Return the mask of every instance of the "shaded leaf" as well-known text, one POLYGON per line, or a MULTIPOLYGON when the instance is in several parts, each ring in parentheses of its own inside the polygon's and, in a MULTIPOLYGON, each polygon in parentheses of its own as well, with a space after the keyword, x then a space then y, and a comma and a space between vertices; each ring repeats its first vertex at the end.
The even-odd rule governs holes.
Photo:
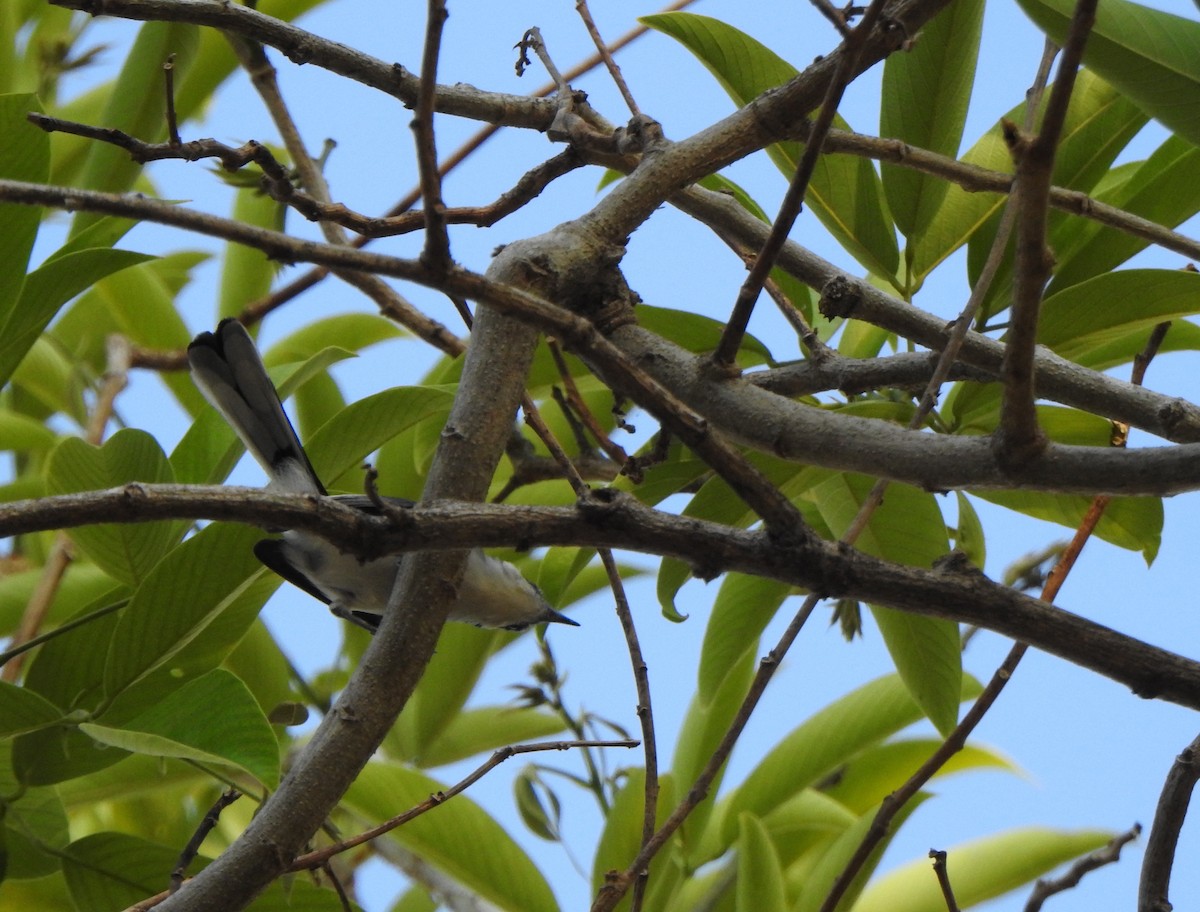
MULTIPOLYGON (((890 55, 884 63, 880 135, 951 157, 957 156, 974 80, 982 23, 984 0, 973 0, 951 4, 925 25, 911 50, 890 55)), ((908 168, 882 163, 881 174, 888 205, 899 229, 908 237, 919 236, 936 217, 949 185, 943 180, 908 168)))
POLYGON ((216 669, 189 682, 140 715, 117 727, 93 723, 80 724, 81 730, 96 741, 136 753, 188 759, 204 763, 221 763, 242 769, 272 790, 277 786, 279 777, 279 749, 273 732, 257 703, 243 683, 232 674, 222 669, 216 669))
MULTIPOLYGON (((1098 8, 1083 54, 1084 64, 1102 76, 1152 116, 1193 143, 1200 145, 1200 22, 1124 0, 1105 0, 1098 8)), ((1061 47, 1074 13, 1074 0, 1017 0, 1022 9, 1061 47)))

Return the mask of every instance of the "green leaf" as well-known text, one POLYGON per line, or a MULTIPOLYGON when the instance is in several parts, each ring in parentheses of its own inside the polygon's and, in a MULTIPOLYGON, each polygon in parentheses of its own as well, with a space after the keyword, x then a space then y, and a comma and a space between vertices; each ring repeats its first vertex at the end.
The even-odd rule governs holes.
POLYGON ((958 517, 954 540, 956 550, 963 552, 974 565, 982 569, 986 564, 986 546, 984 529, 978 515, 970 501, 963 492, 956 492, 956 499, 958 507, 958 517))
POLYGON ((798 860, 823 846, 827 846, 843 832, 855 824, 859 815, 825 793, 812 789, 805 789, 778 805, 762 821, 773 842, 785 869, 789 868, 798 860))
MULTIPOLYGON (((1099 200, 1163 226, 1176 227, 1200 210, 1200 148, 1177 136, 1170 136, 1146 161, 1132 164, 1122 180, 1098 190, 1094 195, 1099 200)), ((1056 263, 1054 276, 1047 290, 1048 297, 1069 286, 1113 270, 1150 244, 1146 240, 1090 220, 1078 220, 1055 244, 1056 263)))
POLYGON ((144 713, 117 727, 92 723, 80 724, 81 730, 98 742, 135 753, 230 765, 245 771, 272 790, 277 786, 279 777, 279 748, 271 728, 254 698, 244 684, 232 674, 222 669, 216 669, 189 682, 144 713))
MULTIPOLYGON (((49 175, 50 147, 48 134, 28 122, 26 115, 30 111, 42 112, 42 107, 33 94, 0 94, 0 178, 36 183, 45 183, 49 175)), ((10 203, 0 205, 0 237, 4 238, 4 255, 0 260, 0 327, 10 319, 18 300, 41 217, 41 208, 10 203)), ((8 371, 1 375, 7 380, 8 371)))
MULTIPOLYGON (((639 768, 628 769, 623 784, 612 800, 596 850, 592 866, 592 881, 593 894, 599 893, 604 884, 607 871, 627 869, 638 853, 641 845, 645 804, 645 771, 639 768)), ((660 789, 656 811, 656 822, 660 824, 675 804, 674 780, 669 774, 660 778, 660 789)), ((659 852, 650 865, 650 882, 653 883, 670 864, 670 852, 659 852)), ((630 908, 630 897, 628 893, 615 908, 624 912, 630 908)))
MULTIPOLYGON (((161 67, 173 54, 176 79, 183 76, 193 56, 199 30, 198 26, 166 22, 149 22, 142 25, 108 97, 105 108, 97 122, 149 142, 155 142, 165 137, 167 125, 162 113, 165 108, 165 83, 161 67)), ((130 188, 142 169, 142 165, 134 161, 125 150, 109 143, 90 143, 78 185, 87 189, 120 192, 130 188)), ((88 212, 80 212, 73 222, 71 234, 75 235, 102 217, 88 212)))
POLYGON ((1039 328, 1039 340, 1063 357, 1100 371, 1129 360, 1142 350, 1153 326, 1160 322, 1177 319, 1200 312, 1200 274, 1177 270, 1134 269, 1103 274, 1063 289, 1044 300, 1039 328))
MULTIPOLYGON (((169 464, 154 437, 140 430, 122 429, 101 447, 96 447, 78 438, 67 438, 52 452, 47 465, 47 484, 50 494, 66 494, 120 487, 133 482, 170 483, 175 480, 169 464)), ((178 541, 185 527, 184 522, 159 522, 155 523, 118 523, 81 526, 71 530, 71 537, 95 563, 120 582, 136 586, 178 541)))
MULTIPOLYGON (((683 786, 690 787, 707 763, 728 729, 730 722, 742 704, 754 674, 756 656, 748 653, 725 677, 721 686, 710 700, 703 700, 698 693, 692 698, 680 729, 672 761, 672 776, 683 786)), ((715 796, 724 774, 723 768, 709 788, 709 796, 692 813, 679 829, 690 865, 698 866, 721 852, 721 848, 705 848, 701 843, 701 837, 708 830, 708 822, 713 813, 715 796)))
POLYGON ((91 248, 60 256, 47 262, 28 276, 13 309, 5 315, 0 336, 0 383, 6 382, 46 327, 67 301, 102 278, 152 259, 147 255, 127 251, 104 248, 91 248))
POLYGON ((736 898, 734 908, 737 912, 783 912, 789 908, 780 858, 762 821, 751 814, 745 813, 739 815, 739 833, 737 841, 737 869, 736 898))
POLYGON ((425 760, 426 752, 432 750, 443 732, 461 711, 503 635, 500 631, 484 630, 460 624, 448 624, 443 628, 436 653, 426 669, 404 712, 385 743, 394 755, 421 765, 435 765, 425 760))
POLYGON ((160 668, 178 681, 187 669, 196 675, 216 665, 240 637, 260 609, 269 589, 251 586, 264 572, 251 550, 261 533, 257 529, 241 526, 211 525, 183 543, 156 565, 123 612, 114 633, 104 677, 104 691, 109 701, 160 668), (237 621, 232 629, 224 631, 219 643, 205 643, 201 635, 228 610, 237 621), (206 644, 202 654, 184 653, 195 640, 206 644), (185 658, 195 665, 188 669, 179 666, 185 658))
MULTIPOLYGON (((697 354, 706 354, 715 350, 723 333, 725 324, 704 315, 673 309, 640 304, 637 309, 638 325, 673 342, 688 351, 697 354)), ((774 365, 775 361, 766 345, 748 333, 744 338, 738 352, 738 364, 744 368, 765 364, 774 365)))
POLYGON ((262 354, 264 363, 270 366, 306 361, 324 349, 332 347, 351 352, 358 352, 375 344, 403 337, 407 334, 393 322, 376 314, 352 312, 334 315, 315 320, 278 341, 262 354))
MULTIPOLYGON (((891 220, 884 204, 880 181, 870 161, 857 156, 821 155, 806 194, 806 202, 837 241, 869 271, 895 280, 899 266, 899 253, 891 220)), ((738 106, 746 105, 759 95, 794 78, 799 71, 749 35, 718 20, 686 12, 670 12, 641 17, 639 21, 680 41, 714 76, 738 106)), ((773 145, 767 150, 772 160, 789 179, 794 174, 803 151, 800 143, 786 142, 773 145)), ((839 116, 834 124, 842 129, 850 129, 839 116)))
MULTIPOLYGON (((915 699, 941 733, 948 734, 956 723, 962 687, 961 642, 957 623, 941 619, 922 617, 877 606, 870 607, 896 667, 915 699)), ((910 486, 892 483, 855 544, 862 552, 903 564, 927 568, 949 551, 949 545, 944 520, 933 495, 910 486)), ((812 489, 811 496, 835 537, 840 537, 853 522, 875 481, 852 474, 832 474, 812 489)))
MULTIPOLYGON (((821 789, 825 794, 856 814, 863 814, 901 786, 942 746, 942 740, 921 738, 881 743, 864 751, 839 770, 836 780, 821 789)), ((988 748, 967 744, 942 765, 936 774, 939 778, 959 772, 986 769, 1018 772, 1017 767, 1007 758, 988 748)))
POLYGON ((0 449, 13 452, 38 452, 48 450, 58 442, 58 435, 44 423, 28 416, 5 408, 0 408, 0 449))
POLYGON ((100 832, 75 840, 63 850, 62 869, 76 910, 124 909, 165 889, 167 877, 178 861, 179 849, 154 844, 135 836, 112 832, 100 832))
MULTIPOLYGON (((986 901, 1029 883, 1060 865, 1105 845, 1115 834, 1097 830, 1064 831, 1038 827, 1029 827, 983 838, 948 850, 948 867, 957 901, 962 909, 986 901)), ((931 871, 928 858, 907 865, 876 880, 862 893, 853 912, 945 912, 945 900, 931 871)))
MULTIPOLYGON (((1099 74, 1171 130, 1200 145, 1200 22, 1124 0, 1106 0, 1098 8, 1083 53, 1084 65, 1099 74)), ((1023 11, 1061 47, 1074 13, 1074 0, 1017 0, 1023 11)))
POLYGON ((462 760, 508 745, 536 740, 560 733, 566 726, 560 718, 544 710, 506 706, 491 706, 462 711, 453 715, 449 722, 420 758, 424 767, 435 767, 462 760))
POLYGON ((7 738, 53 725, 62 719, 62 713, 57 706, 30 690, 4 681, 0 681, 0 738, 7 738))
MULTIPOLYGON (((1147 119, 1144 113, 1117 89, 1089 71, 1083 70, 1078 74, 1063 127, 1062 138, 1056 150, 1052 181, 1055 186, 1089 192, 1108 174, 1116 157, 1142 128, 1147 119)), ((1013 278, 1013 241, 1011 236, 1007 252, 985 299, 984 312, 990 315, 1009 307, 1013 278)), ((992 245, 999 222, 1000 201, 997 199, 995 210, 984 229, 972 236, 968 253, 968 274, 972 284, 977 280, 992 245)), ((1047 222, 1048 242, 1052 249, 1068 242, 1080 224, 1077 216, 1052 209, 1047 222)), ((1025 114, 1022 104, 1009 115, 1014 123, 1023 123, 1025 114)), ((1010 162, 998 170, 1012 171, 1010 162)))
MULTIPOLYGON (((1162 499, 1154 497, 1119 497, 1111 499, 1093 534, 1101 539, 1124 549, 1141 552, 1148 565, 1153 562, 1159 550, 1164 519, 1162 499)), ((986 490, 970 492, 974 496, 1044 521, 1052 522, 1070 529, 1077 529, 1091 506, 1092 499, 1087 497, 1036 492, 986 490)))
MULTIPOLYGON (((236 316, 249 304, 264 296, 269 292, 281 264, 262 251, 244 244, 227 242, 224 248, 220 284, 218 311, 221 317, 236 316)), ((283 231, 286 207, 264 192, 257 186, 240 188, 236 193, 231 217, 239 223, 275 231, 283 231)))
MULTIPOLYGON (((880 134, 953 158, 958 153, 975 74, 984 5, 983 0, 953 3, 924 27, 911 50, 890 55, 884 63, 880 134)), ((936 217, 949 185, 943 180, 908 168, 882 163, 881 174, 888 205, 899 229, 908 237, 919 236, 936 217)))
POLYGON ((56 789, 23 787, 13 773, 10 754, 11 744, 3 741, 0 745, 0 794, 4 795, 0 849, 7 857, 6 867, 0 874, 5 882, 6 898, 12 903, 12 897, 8 896, 16 879, 42 878, 58 872, 61 867, 56 852, 69 842, 68 821, 64 804, 56 789))
POLYGON ((305 445, 316 472, 329 486, 346 485, 353 473, 353 487, 361 488, 361 466, 367 456, 408 428, 429 421, 441 427, 453 401, 453 395, 446 390, 415 386, 388 389, 354 402, 319 429, 305 445))
MULTIPOLYGON (((1147 120, 1134 104, 1101 79, 1085 70, 1078 74, 1055 161, 1054 184, 1088 192, 1108 172, 1113 159, 1147 120)), ((922 236, 910 242, 914 249, 911 281, 915 285, 964 243, 971 241, 969 256, 969 279, 974 282, 991 247, 1002 207, 1007 197, 996 193, 970 192, 954 184, 947 191, 936 218, 922 236)), ((964 162, 1004 173, 1013 173, 1012 161, 998 122, 963 155, 964 162)), ((1007 112, 1002 118, 1021 125, 1025 119, 1025 106, 1023 102, 1007 112)), ((1056 213, 1051 215, 1051 226, 1078 224, 1075 218, 1056 213)), ((1008 270, 999 278, 1001 287, 992 297, 1002 297, 1009 284, 1008 270)))
POLYGON ((746 655, 757 650, 761 634, 793 589, 790 585, 765 578, 729 573, 722 580, 705 633, 697 676, 698 697, 707 702, 713 701, 727 678, 742 662, 746 655))
MULTIPOLYGON (((706 840, 705 858, 717 857, 736 837, 737 815, 744 810, 764 817, 776 806, 873 745, 919 719, 922 715, 908 690, 898 676, 887 676, 865 684, 818 712, 792 731, 762 759, 737 790, 721 801, 718 807, 721 826, 714 829, 715 842, 706 840)), ((969 677, 964 677, 963 700, 979 693, 979 684, 969 677)))
MULTIPOLYGON (((460 795, 390 833, 385 837, 397 841, 488 902, 511 912, 557 912, 558 906, 545 879, 529 857, 495 821, 465 795, 460 795)), ((427 800, 430 796, 446 789, 444 785, 421 773, 407 768, 375 762, 368 764, 347 793, 342 802, 366 820, 377 821, 395 816, 427 800)))
MULTIPOLYGON (((103 279, 81 297, 79 302, 50 330, 55 339, 64 340, 69 348, 91 357, 98 370, 104 367, 103 339, 106 332, 119 332, 138 345, 153 349, 183 349, 193 334, 184 322, 177 304, 178 296, 190 283, 197 268, 209 258, 207 252, 181 251, 121 271, 103 279)), ((199 408, 204 401, 186 371, 167 371, 159 374, 160 380, 189 412, 199 408)))
MULTIPOLYGON (((860 817, 856 824, 843 832, 824 854, 805 878, 799 899, 791 908, 796 912, 818 912, 833 885, 871 829, 878 809, 873 808, 860 817)), ((841 901, 835 908, 839 910, 858 909, 856 900, 890 842, 904 822, 928 796, 918 795, 904 806, 894 818, 888 835, 881 840, 865 862, 841 901)))

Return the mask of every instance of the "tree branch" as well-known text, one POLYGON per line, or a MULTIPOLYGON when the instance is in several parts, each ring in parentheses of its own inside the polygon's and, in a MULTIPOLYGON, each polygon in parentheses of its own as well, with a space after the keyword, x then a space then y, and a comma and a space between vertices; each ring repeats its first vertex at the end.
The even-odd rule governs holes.
POLYGON ((0 504, 0 536, 95 522, 127 522, 192 517, 307 530, 365 558, 396 552, 487 547, 554 545, 604 546, 678 558, 690 564, 703 580, 731 570, 775 579, 831 597, 848 597, 915 613, 981 626, 1021 641, 1129 686, 1138 695, 1200 709, 1200 664, 991 582, 980 574, 916 568, 893 564, 822 541, 783 545, 762 531, 738 529, 654 510, 625 495, 596 496, 576 507, 515 507, 485 504, 431 503, 405 512, 404 528, 393 528, 385 518, 364 516, 329 499, 266 493, 257 489, 138 484, 111 490, 0 504))

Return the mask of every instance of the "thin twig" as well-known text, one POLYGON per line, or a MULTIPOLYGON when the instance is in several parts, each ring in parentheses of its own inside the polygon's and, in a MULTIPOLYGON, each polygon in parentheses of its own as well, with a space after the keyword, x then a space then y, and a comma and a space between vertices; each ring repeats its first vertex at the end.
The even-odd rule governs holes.
POLYGON ((603 61, 632 115, 636 117, 642 114, 609 48, 602 38, 592 16, 586 0, 576 0, 576 8, 584 23, 589 35, 592 39, 599 55, 603 61))
POLYGON ((1103 847, 1074 862, 1065 874, 1061 877, 1050 880, 1039 879, 1036 884, 1024 908, 1024 912, 1039 912, 1046 898, 1076 887, 1087 873, 1119 861, 1121 849, 1140 835, 1142 827, 1136 823, 1130 830, 1116 836, 1103 847))
POLYGON ((959 907, 957 903, 947 869, 947 853, 943 850, 937 850, 931 849, 928 856, 933 859, 933 869, 936 875, 945 903, 948 912, 959 912, 959 907))
POLYGON ((500 764, 516 755, 544 751, 563 751, 575 748, 636 748, 639 742, 621 738, 620 740, 558 741, 509 746, 496 750, 491 757, 467 776, 451 787, 433 794, 423 802, 392 818, 355 836, 332 845, 297 857, 287 869, 291 872, 314 869, 324 864, 329 858, 370 841, 445 803, 464 791, 500 764))
POLYGON ((818 114, 809 133, 809 139, 767 238, 740 289, 734 307, 712 359, 715 365, 727 367, 733 364, 758 296, 801 210, 811 177, 821 154, 825 136, 831 127, 844 91, 856 71, 867 37, 875 26, 884 5, 884 0, 872 0, 862 20, 846 37, 836 71, 830 80, 818 114))
POLYGON ((1048 201, 1055 158, 1083 50, 1094 19, 1097 0, 1078 0, 1058 67, 1058 76, 1049 94, 1039 133, 1030 142, 1011 129, 1005 132, 1016 161, 1016 189, 1018 210, 1012 308, 1002 373, 1003 385, 1000 420, 994 439, 998 458, 1011 465, 1021 464, 1041 453, 1048 441, 1039 426, 1035 409, 1034 356, 1042 297, 1053 266, 1053 257, 1046 244, 1048 201))
POLYGON ((444 0, 428 0, 427 19, 421 66, 421 84, 412 127, 416 140, 416 153, 425 217, 425 243, 421 255, 422 264, 435 271, 444 271, 451 266, 450 242, 443 214, 444 205, 438 168, 433 118, 437 86, 436 81, 443 27, 448 15, 444 0))
POLYGON ((223 810, 241 797, 242 792, 230 787, 217 799, 205 815, 182 851, 169 879, 168 895, 176 893, 184 881, 187 869, 197 854, 204 840, 217 824, 223 810))

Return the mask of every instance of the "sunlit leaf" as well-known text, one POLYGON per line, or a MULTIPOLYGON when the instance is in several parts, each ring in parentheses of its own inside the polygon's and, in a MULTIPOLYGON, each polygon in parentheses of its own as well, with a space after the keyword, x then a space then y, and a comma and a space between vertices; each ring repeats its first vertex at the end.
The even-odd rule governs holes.
MULTIPOLYGON (((947 860, 956 899, 961 908, 965 908, 998 896, 1029 883, 1063 863, 1103 846, 1114 836, 1110 832, 1094 830, 1067 831, 1030 827, 988 837, 948 849, 947 860)), ((931 873, 929 859, 922 859, 889 873, 870 884, 853 907, 853 912, 943 912, 947 906, 936 879, 931 873)))
POLYGON ((767 830, 759 819, 748 813, 739 815, 739 835, 736 843, 737 851, 737 874, 735 912, 783 912, 789 908, 780 860, 767 830))

